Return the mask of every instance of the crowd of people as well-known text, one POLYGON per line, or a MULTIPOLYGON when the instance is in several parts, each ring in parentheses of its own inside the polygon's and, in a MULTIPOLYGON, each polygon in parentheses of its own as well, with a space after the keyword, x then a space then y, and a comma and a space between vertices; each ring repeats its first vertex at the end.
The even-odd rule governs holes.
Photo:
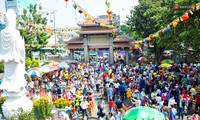
POLYGON ((65 110, 71 110, 68 113, 70 119, 78 120, 85 117, 89 119, 90 116, 97 116, 99 120, 122 120, 122 118, 129 109, 140 106, 150 106, 162 112, 167 120, 173 117, 177 117, 181 120, 186 119, 184 118, 195 120, 198 116, 200 104, 200 73, 200 64, 191 64, 181 63, 169 68, 159 68, 157 64, 151 62, 149 63, 135 63, 127 65, 121 62, 118 62, 112 65, 105 61, 93 61, 92 64, 88 63, 71 63, 69 68, 57 70, 53 72, 45 74, 41 77, 32 78, 27 80, 28 81, 27 85, 28 95, 31 99, 36 99, 42 96, 47 96, 53 101, 59 98, 63 97, 68 100, 71 100, 72 104, 65 110))

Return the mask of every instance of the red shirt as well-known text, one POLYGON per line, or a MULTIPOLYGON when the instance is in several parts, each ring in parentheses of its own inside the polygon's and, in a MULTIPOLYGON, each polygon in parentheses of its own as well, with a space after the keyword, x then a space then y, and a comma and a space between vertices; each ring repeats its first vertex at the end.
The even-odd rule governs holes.
POLYGON ((103 80, 106 80, 106 76, 107 77, 105 73, 103 75, 103 80))
POLYGON ((108 104, 109 107, 113 107, 114 106, 114 102, 113 101, 109 101, 108 104))

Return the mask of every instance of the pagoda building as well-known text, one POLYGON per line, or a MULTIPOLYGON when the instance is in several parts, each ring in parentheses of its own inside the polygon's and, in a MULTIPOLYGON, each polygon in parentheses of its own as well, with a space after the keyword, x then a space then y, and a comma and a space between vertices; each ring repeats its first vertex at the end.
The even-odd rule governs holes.
POLYGON ((80 26, 80 30, 76 32, 79 34, 79 37, 73 38, 71 38, 67 40, 65 40, 66 46, 66 48, 70 50, 70 58, 73 59, 73 55, 75 50, 80 50, 84 51, 84 60, 85 62, 89 62, 89 51, 95 49, 99 52, 102 50, 107 50, 109 59, 109 63, 113 64, 114 62, 114 50, 117 49, 121 49, 125 50, 126 57, 125 58, 126 63, 130 62, 129 61, 129 54, 128 56, 129 49, 131 46, 130 41, 133 40, 125 36, 118 36, 114 38, 113 33, 114 32, 118 32, 114 29, 110 29, 107 27, 102 27, 101 24, 107 25, 113 24, 111 25, 116 26, 117 22, 109 22, 109 19, 97 19, 98 23, 100 23, 100 24, 97 24, 93 21, 82 21, 84 22, 77 24, 80 26))

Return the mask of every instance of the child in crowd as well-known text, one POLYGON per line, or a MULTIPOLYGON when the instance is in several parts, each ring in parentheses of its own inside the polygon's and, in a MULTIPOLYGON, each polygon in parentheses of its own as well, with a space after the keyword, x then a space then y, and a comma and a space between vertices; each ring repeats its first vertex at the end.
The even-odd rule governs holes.
POLYGON ((92 112, 94 107, 94 104, 91 98, 89 98, 88 104, 89 102, 88 108, 88 112, 89 116, 92 116, 92 112))

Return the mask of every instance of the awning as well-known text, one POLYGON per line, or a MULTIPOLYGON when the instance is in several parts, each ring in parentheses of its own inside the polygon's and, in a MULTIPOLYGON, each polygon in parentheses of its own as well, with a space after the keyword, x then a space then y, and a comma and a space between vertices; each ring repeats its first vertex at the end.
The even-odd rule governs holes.
POLYGON ((92 45, 88 47, 92 49, 95 48, 109 48, 109 46, 107 45, 92 45))
POLYGON ((114 47, 130 47, 132 46, 128 43, 114 43, 114 47))
POLYGON ((84 48, 83 44, 69 44, 65 46, 67 47, 65 48, 70 49, 77 49, 84 48))

